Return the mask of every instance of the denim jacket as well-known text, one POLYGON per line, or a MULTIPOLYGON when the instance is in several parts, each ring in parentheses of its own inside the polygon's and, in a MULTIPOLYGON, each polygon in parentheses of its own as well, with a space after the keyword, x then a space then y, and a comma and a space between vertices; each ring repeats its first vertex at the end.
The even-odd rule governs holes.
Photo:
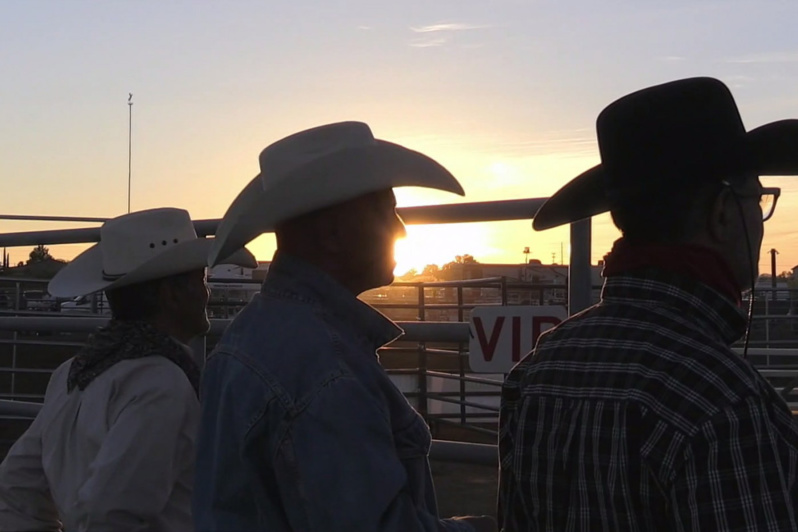
POLYGON ((322 531, 326 532, 474 530, 462 521, 439 519, 428 459, 431 436, 425 423, 390 380, 376 357, 376 350, 403 333, 394 323, 361 301, 327 275, 299 259, 278 252, 260 292, 234 320, 207 361, 202 384, 202 419, 199 437, 193 509, 197 531, 322 531))

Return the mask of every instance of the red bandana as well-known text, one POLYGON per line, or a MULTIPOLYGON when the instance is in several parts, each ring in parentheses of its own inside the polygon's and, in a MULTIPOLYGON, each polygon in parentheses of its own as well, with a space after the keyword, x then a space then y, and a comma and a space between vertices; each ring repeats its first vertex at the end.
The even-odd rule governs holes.
POLYGON ((647 244, 637 245, 629 244, 622 238, 615 242, 611 251, 605 258, 603 276, 608 277, 647 267, 654 267, 691 277, 709 286, 735 301, 737 305, 741 306, 741 289, 727 263, 717 252, 705 247, 685 244, 647 244))

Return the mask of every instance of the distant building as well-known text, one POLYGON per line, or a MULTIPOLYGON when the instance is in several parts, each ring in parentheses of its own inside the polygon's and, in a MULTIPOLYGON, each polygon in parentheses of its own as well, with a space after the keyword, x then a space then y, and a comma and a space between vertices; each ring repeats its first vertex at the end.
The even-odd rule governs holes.
MULTIPOLYGON (((446 280, 468 280, 503 277, 511 283, 508 288, 507 299, 508 304, 567 304, 567 290, 569 271, 569 265, 552 264, 546 265, 537 260, 533 259, 526 264, 499 264, 472 262, 460 263, 449 263, 444 271, 446 280), (519 281, 525 285, 513 284, 512 281, 519 281), (545 285, 552 285, 551 289, 546 289, 545 285)), ((591 284, 593 288, 593 301, 598 302, 603 281, 601 274, 603 267, 603 260, 599 264, 591 266, 591 284)), ((483 296, 487 296, 487 291, 483 289, 483 296)))
POLYGON ((787 279, 781 278, 776 279, 775 291, 772 282, 772 277, 769 275, 761 275, 757 280, 755 287, 758 299, 766 297, 771 301, 788 301, 791 297, 790 286, 787 279))
POLYGON ((45 259, 37 261, 31 261, 26 264, 7 268, 2 272, 2 276, 49 280, 62 268, 68 263, 62 260, 46 257, 45 259))
POLYGON ((261 281, 265 278, 266 273, 271 263, 270 261, 259 261, 257 268, 253 269, 235 265, 225 264, 217 265, 210 269, 209 273, 209 277, 235 279, 242 278, 249 279, 253 279, 261 281))

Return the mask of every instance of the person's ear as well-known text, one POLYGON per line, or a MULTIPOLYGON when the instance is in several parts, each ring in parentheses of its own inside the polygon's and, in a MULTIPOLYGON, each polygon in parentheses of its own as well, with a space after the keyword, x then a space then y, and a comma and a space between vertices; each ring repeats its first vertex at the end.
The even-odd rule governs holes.
POLYGON ((181 308, 182 304, 180 288, 177 284, 165 281, 159 283, 158 291, 159 293, 159 301, 160 305, 163 310, 171 313, 181 308))
POLYGON ((342 206, 336 206, 325 213, 324 219, 318 221, 316 229, 318 239, 325 251, 329 254, 348 253, 351 248, 349 244, 358 228, 352 225, 356 217, 350 212, 342 206))
POLYGON ((734 239, 739 238, 736 227, 736 222, 739 216, 738 208, 735 199, 733 191, 728 187, 723 187, 711 203, 707 219, 707 230, 709 235, 714 241, 721 242, 727 242, 734 239))

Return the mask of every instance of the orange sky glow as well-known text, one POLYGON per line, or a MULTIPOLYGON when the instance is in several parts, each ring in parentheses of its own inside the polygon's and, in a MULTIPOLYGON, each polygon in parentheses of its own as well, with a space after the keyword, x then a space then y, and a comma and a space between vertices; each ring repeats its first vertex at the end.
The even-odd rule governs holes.
MULTIPOLYGON (((133 210, 174 205, 188 210, 194 218, 218 218, 257 170, 257 155, 267 144, 301 129, 344 119, 368 122, 377 136, 429 154, 450 169, 466 188, 466 198, 416 189, 397 189, 399 206, 545 197, 599 160, 594 128, 596 116, 611 101, 634 90, 673 79, 701 75, 716 76, 730 85, 748 129, 773 120, 798 116, 798 38, 792 23, 798 19, 798 4, 773 0, 605 2, 600 10, 586 0, 568 3, 498 0, 491 2, 410 0, 395 5, 354 0, 343 4, 324 2, 165 2, 154 1, 101 3, 87 0, 42 4, 25 0, 0 1, 0 50, 8 51, 0 65, 5 94, 0 104, 0 213, 111 217, 127 211, 129 92, 133 93, 131 205, 133 210)), ((526 246, 542 263, 568 262, 568 228, 535 233, 529 221, 409 227, 407 238, 397 245, 398 273, 444 263, 465 252, 486 263, 522 263, 526 246)), ((798 231, 792 217, 798 212, 798 182, 793 178, 769 178, 762 181, 783 190, 775 216, 767 223, 760 271, 770 272, 769 249, 778 249, 777 272, 798 266, 798 231)), ((593 220, 592 261, 599 261, 619 235, 605 214, 593 220)), ((0 232, 77 227, 81 224, 0 221, 0 232)), ((265 235, 248 246, 260 260, 269 260, 274 250, 273 236, 265 235)), ((70 259, 86 245, 52 246, 54 256, 70 259)), ((12 263, 26 259, 31 248, 10 248, 12 263)))

